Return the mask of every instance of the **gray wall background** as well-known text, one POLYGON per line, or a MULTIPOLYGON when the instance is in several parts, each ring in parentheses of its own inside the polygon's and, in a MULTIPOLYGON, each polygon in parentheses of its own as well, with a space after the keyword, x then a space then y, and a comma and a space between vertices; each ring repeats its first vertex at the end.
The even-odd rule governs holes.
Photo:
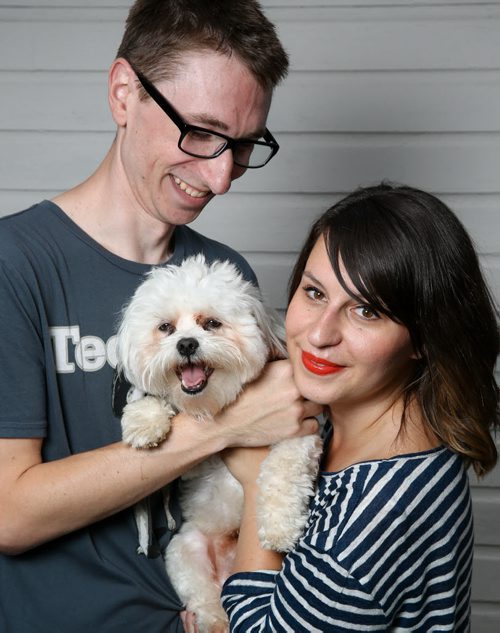
MULTIPOLYGON (((486 2, 395 0, 264 0, 265 11, 277 25, 292 62, 291 75, 276 93, 268 125, 283 146, 278 157, 265 169, 251 173, 235 183, 230 194, 212 202, 194 226, 206 234, 231 244, 245 254, 256 270, 268 302, 281 310, 285 307, 285 289, 291 265, 312 220, 351 188, 390 179, 433 191, 452 206, 472 234, 496 296, 500 299, 500 1, 486 2)), ((122 33, 130 0, 0 0, 0 215, 8 214, 77 184, 96 168, 113 138, 113 124, 106 105, 106 75, 122 33)), ((473 633, 500 632, 500 466, 480 484, 472 477, 476 539, 473 597, 473 633)))

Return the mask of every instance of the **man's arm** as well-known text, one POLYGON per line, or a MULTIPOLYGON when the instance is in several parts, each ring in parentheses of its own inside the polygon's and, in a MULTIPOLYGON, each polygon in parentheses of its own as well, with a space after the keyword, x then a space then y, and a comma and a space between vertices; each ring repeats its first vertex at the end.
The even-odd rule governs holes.
POLYGON ((317 414, 318 406, 303 400, 294 385, 290 364, 286 361, 279 361, 268 365, 262 377, 247 388, 237 401, 212 421, 200 422, 182 413, 175 418, 167 440, 155 450, 137 450, 120 443, 46 463, 41 462, 42 439, 0 439, 0 551, 7 554, 18 554, 47 541, 95 522, 126 508, 165 485, 208 456, 229 447, 266 445, 287 437, 309 434, 315 430, 315 422, 308 417, 317 414))

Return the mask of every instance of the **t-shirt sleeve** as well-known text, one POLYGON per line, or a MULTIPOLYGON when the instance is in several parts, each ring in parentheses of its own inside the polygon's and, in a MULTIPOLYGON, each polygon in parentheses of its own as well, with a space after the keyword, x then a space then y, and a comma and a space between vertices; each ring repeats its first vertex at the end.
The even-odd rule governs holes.
POLYGON ((40 332, 40 312, 33 292, 29 290, 27 280, 11 267, 6 266, 5 262, 0 262, 0 385, 2 405, 0 411, 0 437, 15 438, 44 437, 46 430, 46 417, 44 355, 44 348, 40 332))
POLYGON ((300 548, 287 556, 282 571, 259 571, 235 574, 227 580, 222 593, 222 604, 228 615, 231 633, 257 633, 284 632, 304 633, 317 632, 342 633, 355 630, 386 632, 388 624, 384 612, 369 592, 332 557, 322 552, 300 548))

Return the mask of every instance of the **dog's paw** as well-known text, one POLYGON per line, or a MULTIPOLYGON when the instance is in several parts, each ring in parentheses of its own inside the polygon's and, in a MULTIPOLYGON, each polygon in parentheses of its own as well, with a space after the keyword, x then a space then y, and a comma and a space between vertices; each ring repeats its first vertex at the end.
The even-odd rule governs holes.
POLYGON ((163 400, 151 396, 150 395, 130 403, 125 406, 121 420, 123 441, 135 448, 153 448, 158 446, 166 437, 170 429, 171 423, 171 419, 176 413, 172 407, 163 400))
POLYGON ((259 539, 264 548, 286 553, 291 550, 302 534, 308 517, 309 502, 314 492, 320 457, 322 452, 322 442, 319 436, 311 435, 305 437, 286 440, 274 446, 262 465, 258 480, 259 490, 257 505, 257 516, 259 527, 259 539))

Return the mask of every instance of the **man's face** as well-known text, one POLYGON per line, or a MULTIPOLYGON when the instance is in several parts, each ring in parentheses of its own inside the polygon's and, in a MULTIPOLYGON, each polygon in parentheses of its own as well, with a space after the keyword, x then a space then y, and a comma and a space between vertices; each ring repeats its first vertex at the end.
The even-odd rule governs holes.
MULTIPOLYGON (((241 176, 246 169, 234 164, 231 149, 212 159, 201 159, 187 155, 178 148, 179 129, 152 99, 140 102, 138 86, 130 97, 126 125, 119 130, 119 151, 132 204, 148 215, 170 225, 187 224, 196 219, 204 207, 213 197, 229 190, 232 180, 241 176)), ((264 131, 271 100, 271 91, 264 89, 236 57, 229 57, 212 52, 196 52, 187 56, 175 79, 156 83, 156 87, 168 100, 186 123, 207 128, 234 138, 259 138, 264 131)))

